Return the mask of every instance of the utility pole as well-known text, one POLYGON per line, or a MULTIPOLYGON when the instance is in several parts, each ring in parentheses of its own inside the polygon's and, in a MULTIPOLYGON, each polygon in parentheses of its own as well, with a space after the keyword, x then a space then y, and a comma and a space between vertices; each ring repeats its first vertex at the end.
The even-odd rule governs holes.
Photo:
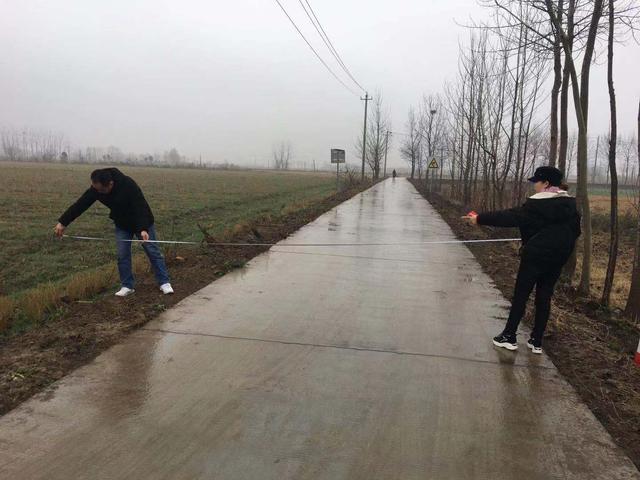
POLYGON ((383 174, 383 178, 386 178, 387 157, 388 150, 388 146, 389 134, 392 133, 388 130, 386 131, 385 146, 384 163, 383 174))
POLYGON ((367 113, 368 101, 373 99, 368 94, 368 92, 365 92, 365 98, 359 98, 365 102, 364 117, 363 139, 362 146, 362 161, 361 180, 364 181, 365 171, 366 142, 367 124, 367 113))

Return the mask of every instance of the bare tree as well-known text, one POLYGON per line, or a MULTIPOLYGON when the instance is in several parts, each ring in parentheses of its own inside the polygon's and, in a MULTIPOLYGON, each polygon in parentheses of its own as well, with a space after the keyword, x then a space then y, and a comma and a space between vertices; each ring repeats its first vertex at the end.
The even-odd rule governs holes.
POLYGON ((592 238, 591 217, 587 186, 588 167, 587 163, 588 145, 587 141, 588 129, 589 79, 597 34, 600 20, 603 14, 603 0, 594 0, 587 42, 584 50, 579 82, 571 45, 568 40, 565 30, 558 17, 557 12, 551 0, 545 0, 548 14, 555 31, 559 33, 565 54, 565 61, 568 65, 571 80, 578 131, 578 178, 577 199, 581 209, 583 225, 583 248, 581 277, 578 290, 581 294, 586 295, 590 293, 592 238))
POLYGON ((293 157, 291 143, 288 141, 281 141, 278 145, 273 147, 272 152, 273 157, 274 161, 274 169, 281 170, 287 170, 293 157))
MULTIPOLYGON (((610 108, 610 128, 608 161, 611 178, 610 199, 610 235, 609 256, 601 300, 602 304, 608 306, 610 301, 610 297, 615 273, 618 251, 619 238, 618 231, 618 180, 616 162, 617 120, 616 100, 613 77, 613 68, 615 17, 615 4, 614 0, 609 0, 608 21, 609 32, 608 37, 607 52, 607 78, 610 108)), ((593 166, 595 171, 596 165, 593 166)))
POLYGON ((507 205, 520 202, 525 192, 524 180, 540 157, 540 146, 546 141, 539 133, 547 124, 536 119, 541 97, 540 92, 549 66, 534 54, 528 32, 520 25, 501 25, 501 34, 491 39, 487 35, 488 30, 483 30, 480 35, 472 35, 469 47, 461 49, 458 81, 446 86, 442 111, 448 116, 447 120, 439 123, 447 126, 441 137, 447 139, 437 143, 447 144, 448 158, 452 175, 452 195, 458 195, 464 204, 472 202, 482 208, 502 208, 507 205))
MULTIPOLYGON (((384 158, 386 143, 386 133, 390 128, 389 116, 384 107, 382 93, 379 91, 374 95, 373 104, 368 113, 367 128, 367 135, 365 153, 365 161, 371 170, 374 179, 379 179, 381 168, 384 158)), ((356 149, 360 157, 362 154, 362 139, 359 138, 356 144, 356 149)))
POLYGON ((20 141, 18 133, 14 130, 8 129, 4 129, 0 132, 2 145, 4 155, 8 160, 13 161, 20 160, 22 156, 22 152, 20 148, 20 141))
POLYGON ((422 142, 421 142, 424 164, 426 166, 425 179, 429 187, 430 170, 429 165, 434 158, 437 152, 444 146, 445 138, 445 130, 446 126, 442 100, 439 94, 431 94, 423 96, 420 112, 419 132, 422 142))
MULTIPOLYGON (((559 95, 562 83, 562 46, 560 37, 554 29, 553 42, 553 63, 554 79, 551 93, 550 118, 549 165, 555 167, 557 162, 558 146, 558 106, 559 95)), ((557 9, 561 23, 564 10, 564 0, 558 0, 557 9)))
POLYGON ((4 128, 0 134, 2 147, 4 155, 7 159, 15 161, 46 162, 52 162, 59 161, 61 152, 69 150, 69 143, 63 134, 54 132, 27 128, 20 129, 8 128, 4 128))
POLYGON ((416 117, 414 109, 410 108, 408 113, 408 117, 406 125, 406 136, 401 143, 400 153, 403 159, 404 159, 409 163, 411 170, 410 178, 413 179, 415 175, 417 163, 420 157, 420 149, 422 137, 420 136, 419 121, 416 117))
POLYGON ((631 172, 631 162, 635 148, 636 142, 634 136, 621 142, 621 153, 623 158, 624 164, 624 178, 623 182, 625 186, 630 185, 633 181, 633 176, 631 172))
MULTIPOLYGON (((634 251, 634 259, 631 277, 631 286, 625 309, 625 313, 631 317, 636 322, 640 321, 640 193, 636 201, 637 213, 637 218, 636 235, 634 251)), ((638 107, 637 130, 637 155, 640 162, 640 101, 638 107)), ((637 186, 640 190, 640 168, 638 172, 637 186)))
MULTIPOLYGON (((567 110, 569 85, 571 87, 576 118, 578 125, 578 144, 577 163, 578 183, 577 196, 583 219, 583 247, 582 272, 578 291, 583 294, 588 294, 590 290, 591 252, 592 246, 591 219, 587 188, 588 158, 588 145, 587 140, 588 126, 589 86, 590 72, 595 53, 596 41, 606 29, 600 22, 605 12, 605 0, 567 0, 569 2, 549 0, 494 0, 483 2, 496 8, 505 16, 532 34, 530 39, 525 37, 526 43, 532 43, 537 54, 553 51, 554 80, 551 97, 552 107, 551 112, 550 145, 555 144, 557 99, 560 61, 558 47, 562 49, 564 62, 562 81, 560 85, 560 140, 558 164, 565 171, 568 136, 567 110), (579 73, 576 65, 578 57, 583 57, 579 73)), ((612 13, 630 29, 634 28, 631 21, 637 18, 638 8, 633 2, 624 2, 623 6, 612 13)), ((554 163, 555 153, 550 152, 550 162, 554 163)), ((498 25, 493 28, 498 31, 502 28, 498 25)), ((613 0, 609 0, 609 4, 613 5, 613 0)))

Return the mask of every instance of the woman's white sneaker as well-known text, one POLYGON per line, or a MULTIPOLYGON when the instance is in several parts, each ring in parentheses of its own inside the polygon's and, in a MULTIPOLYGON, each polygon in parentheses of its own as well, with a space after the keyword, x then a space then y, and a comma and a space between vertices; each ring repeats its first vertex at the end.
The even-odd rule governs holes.
POLYGON ((159 287, 163 294, 173 294, 174 292, 174 291, 170 283, 165 283, 159 287))
POLYGON ((121 297, 125 297, 134 293, 135 291, 136 290, 126 287, 122 286, 120 290, 115 293, 115 296, 121 297))
POLYGON ((506 334, 502 332, 501 334, 493 338, 493 344, 498 347, 504 348, 511 351, 517 350, 518 347, 515 335, 506 334))

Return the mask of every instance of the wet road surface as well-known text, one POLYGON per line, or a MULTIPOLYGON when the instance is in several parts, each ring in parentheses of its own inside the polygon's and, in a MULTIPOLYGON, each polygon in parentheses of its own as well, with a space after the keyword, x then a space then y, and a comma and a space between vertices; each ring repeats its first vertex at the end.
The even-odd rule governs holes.
POLYGON ((453 479, 640 479, 639 473, 545 356, 532 356, 522 343, 518 353, 494 350, 489 340, 502 328, 508 304, 463 245, 322 247, 287 247, 287 243, 414 242, 455 238, 449 227, 405 179, 388 180, 337 207, 247 265, 203 289, 43 393, 0 419, 0 479, 453 479))

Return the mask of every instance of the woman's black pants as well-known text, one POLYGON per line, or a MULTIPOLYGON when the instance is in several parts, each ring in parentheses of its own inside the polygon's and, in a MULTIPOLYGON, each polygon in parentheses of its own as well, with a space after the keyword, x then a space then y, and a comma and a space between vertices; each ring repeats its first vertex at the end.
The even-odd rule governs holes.
POLYGON ((535 307, 535 320, 532 337, 536 342, 541 342, 550 314, 551 300, 555 285, 561 273, 562 266, 538 263, 523 259, 520 264, 515 286, 511 308, 504 334, 516 334, 520 322, 526 310, 527 301, 535 285, 536 288, 535 307))

